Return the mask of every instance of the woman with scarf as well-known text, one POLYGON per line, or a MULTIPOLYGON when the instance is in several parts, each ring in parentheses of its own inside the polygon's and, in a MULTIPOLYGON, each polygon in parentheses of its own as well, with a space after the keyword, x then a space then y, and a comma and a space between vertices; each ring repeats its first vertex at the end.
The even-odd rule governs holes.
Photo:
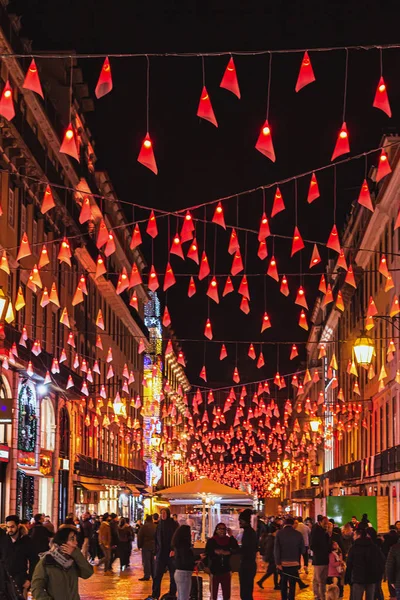
POLYGON ((80 600, 78 589, 78 578, 89 579, 93 573, 93 568, 90 564, 83 556, 78 547, 77 535, 75 529, 70 527, 64 527, 59 529, 53 539, 53 543, 49 551, 41 555, 41 559, 35 569, 32 580, 31 588, 32 594, 35 600, 80 600))
POLYGON ((205 552, 208 567, 212 577, 212 587, 211 600, 217 600, 219 585, 221 585, 223 597, 223 600, 230 600, 231 590, 231 573, 230 556, 239 550, 238 544, 234 537, 227 535, 227 529, 225 523, 219 523, 216 527, 213 537, 208 540, 206 545, 205 552))

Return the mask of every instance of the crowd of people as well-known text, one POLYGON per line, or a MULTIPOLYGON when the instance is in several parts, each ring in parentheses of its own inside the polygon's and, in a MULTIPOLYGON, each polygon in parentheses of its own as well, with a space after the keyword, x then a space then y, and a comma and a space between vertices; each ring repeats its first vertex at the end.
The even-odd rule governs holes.
POLYGON ((310 561, 313 566, 313 592, 315 600, 338 600, 343 597, 345 586, 350 585, 350 600, 384 600, 382 584, 386 581, 389 598, 400 600, 400 522, 396 522, 385 535, 378 535, 365 514, 359 523, 355 516, 341 528, 332 520, 320 514, 316 520, 278 516, 257 520, 248 508, 239 513, 239 525, 243 532, 239 542, 223 522, 217 524, 213 536, 207 540, 206 546, 195 554, 190 523, 178 522, 177 515, 171 515, 169 508, 163 508, 160 514, 147 515, 143 524, 139 519, 135 526, 113 513, 100 516, 85 513, 79 519, 70 514, 57 531, 46 515, 36 514, 32 522, 22 521, 15 515, 9 515, 0 531, 0 600, 27 598, 29 592, 34 600, 79 600, 78 579, 92 577, 94 566, 102 568, 105 576, 115 572, 112 567, 118 557, 121 574, 130 567, 130 558, 135 537, 142 557, 143 574, 139 581, 151 581, 152 589, 148 600, 160 600, 162 578, 169 572, 169 599, 188 600, 193 596, 193 571, 203 570, 210 575, 210 598, 216 600, 221 586, 223 600, 231 600, 231 573, 238 570, 241 600, 252 600, 259 553, 266 565, 265 573, 255 581, 261 590, 269 577, 273 577, 273 588, 280 591, 282 600, 294 600, 297 584, 301 590, 310 586, 302 577, 309 575, 310 561))

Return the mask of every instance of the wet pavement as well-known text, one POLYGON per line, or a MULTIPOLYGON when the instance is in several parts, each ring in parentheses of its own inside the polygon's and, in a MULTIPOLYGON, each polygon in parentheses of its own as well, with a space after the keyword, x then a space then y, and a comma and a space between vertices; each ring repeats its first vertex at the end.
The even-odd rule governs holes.
MULTIPOLYGON (((118 558, 114 563, 113 567, 115 574, 104 577, 103 567, 95 567, 95 574, 88 580, 84 581, 80 580, 80 594, 82 600, 144 600, 151 594, 152 582, 142 582, 138 580, 143 574, 141 563, 141 553, 135 548, 132 552, 129 570, 120 573, 118 558)), ((254 595, 254 600, 280 600, 280 592, 273 590, 273 579, 271 576, 264 584, 264 590, 259 589, 255 584, 254 595)), ((297 590, 296 597, 300 600, 314 600, 312 589, 312 576, 302 575, 304 582, 310 584, 309 588, 301 592, 297 590)), ((232 577, 232 600, 240 600, 238 574, 234 573, 232 577)), ((210 595, 209 588, 209 579, 207 574, 201 573, 203 581, 203 600, 209 600, 210 595)), ((169 586, 169 577, 167 573, 163 579, 161 593, 167 593, 169 586)), ((265 564, 260 559, 256 579, 257 581, 265 571, 265 564)), ((218 600, 223 599, 220 591, 218 600)))

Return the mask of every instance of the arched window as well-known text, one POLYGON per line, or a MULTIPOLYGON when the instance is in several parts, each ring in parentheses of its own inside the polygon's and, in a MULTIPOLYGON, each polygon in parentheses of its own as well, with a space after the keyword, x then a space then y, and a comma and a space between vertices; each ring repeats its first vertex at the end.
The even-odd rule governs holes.
POLYGON ((41 402, 41 421, 40 419, 41 428, 41 448, 50 451, 54 451, 55 447, 55 418, 53 406, 51 401, 49 397, 44 397, 41 402))

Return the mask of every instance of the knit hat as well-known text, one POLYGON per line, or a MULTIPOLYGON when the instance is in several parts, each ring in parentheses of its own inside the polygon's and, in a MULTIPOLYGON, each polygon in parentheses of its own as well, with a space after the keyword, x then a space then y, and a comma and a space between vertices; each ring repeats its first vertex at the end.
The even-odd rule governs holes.
POLYGON ((250 524, 251 521, 252 511, 251 509, 244 509, 239 515, 239 520, 241 520, 249 524, 250 524))

